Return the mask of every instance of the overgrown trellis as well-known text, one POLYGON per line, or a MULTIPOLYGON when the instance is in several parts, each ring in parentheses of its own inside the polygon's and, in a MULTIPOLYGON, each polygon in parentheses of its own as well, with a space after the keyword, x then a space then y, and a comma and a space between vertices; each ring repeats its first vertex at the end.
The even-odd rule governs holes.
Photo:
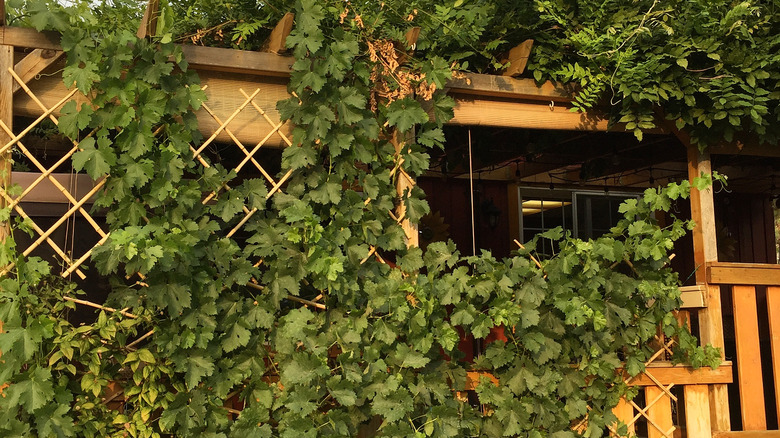
MULTIPOLYGON (((253 276, 235 274, 248 266, 244 263, 233 267, 226 285, 218 284, 223 273, 213 274, 218 278, 210 292, 204 288, 202 297, 193 297, 194 302, 188 305, 172 304, 148 308, 138 304, 145 299, 143 290, 153 287, 164 288, 166 284, 158 283, 169 274, 154 263, 129 271, 145 271, 138 274, 142 280, 133 284, 135 304, 141 311, 124 309, 118 312, 113 308, 93 303, 108 313, 102 313, 103 325, 108 317, 112 323, 120 324, 121 317, 108 314, 115 312, 135 321, 130 328, 145 330, 139 338, 135 333, 124 339, 111 339, 118 343, 116 351, 123 355, 120 361, 125 372, 130 368, 133 377, 127 380, 123 390, 129 413, 122 412, 119 423, 134 428, 133 433, 152 436, 159 432, 174 431, 183 435, 203 433, 210 427, 222 428, 236 435, 250 432, 270 433, 271 427, 279 427, 287 433, 301 433, 313 424, 333 428, 330 433, 367 433, 368 413, 385 418, 379 433, 393 434, 415 433, 453 435, 464 432, 490 434, 502 426, 518 434, 527 432, 526 424, 510 417, 518 412, 519 403, 532 389, 521 390, 511 385, 515 378, 511 373, 522 367, 509 364, 522 360, 526 354, 536 354, 557 348, 560 355, 561 345, 542 328, 535 332, 540 316, 537 311, 536 322, 527 322, 518 310, 541 305, 541 298, 526 302, 520 294, 524 287, 544 280, 561 282, 561 277, 571 276, 585 284, 588 276, 561 266, 571 256, 578 266, 595 257, 605 266, 598 268, 605 275, 626 277, 653 283, 664 293, 647 297, 632 296, 632 305, 646 306, 654 311, 653 317, 664 326, 664 331, 640 335, 654 341, 652 350, 639 345, 626 346, 625 367, 630 377, 611 369, 612 377, 606 377, 605 371, 583 359, 579 369, 565 370, 569 363, 560 369, 561 376, 581 378, 585 389, 572 389, 572 394, 558 399, 571 417, 569 423, 555 417, 557 431, 536 427, 555 436, 564 436, 571 431, 594 433, 606 427, 618 435, 617 427, 604 421, 613 419, 609 412, 628 385, 636 384, 644 387, 645 403, 622 400, 615 409, 615 414, 626 422, 630 431, 641 423, 652 436, 672 437, 676 427, 671 423, 671 404, 678 401, 673 388, 680 383, 668 380, 668 360, 681 354, 672 350, 675 341, 671 335, 685 336, 685 332, 672 330, 676 325, 669 312, 677 303, 678 296, 666 295, 676 288, 667 284, 668 278, 645 280, 661 269, 667 260, 665 253, 658 257, 648 254, 641 255, 639 245, 611 254, 598 254, 576 248, 580 244, 573 239, 547 236, 560 241, 563 255, 534 268, 529 261, 532 247, 509 261, 497 261, 488 256, 461 259, 451 247, 443 244, 435 246, 424 255, 413 245, 416 235, 413 224, 425 208, 419 205, 419 195, 413 191, 413 176, 426 166, 419 164, 425 146, 436 146, 441 140, 431 141, 426 136, 436 137, 444 120, 429 120, 426 113, 414 112, 418 107, 416 101, 406 95, 384 105, 389 112, 394 103, 410 113, 406 121, 403 116, 383 113, 384 109, 373 111, 366 107, 368 102, 348 95, 340 102, 332 102, 334 119, 330 130, 315 132, 300 122, 309 106, 328 105, 327 99, 344 92, 339 88, 344 82, 343 73, 325 76, 319 88, 326 89, 325 97, 299 77, 291 81, 291 100, 279 105, 284 120, 273 120, 253 99, 264 91, 257 87, 251 94, 243 89, 235 90, 245 98, 232 112, 217 113, 206 102, 201 105, 218 126, 204 142, 188 142, 186 146, 189 152, 183 165, 193 179, 209 180, 199 187, 198 200, 202 207, 192 207, 195 219, 207 218, 211 220, 201 238, 210 251, 216 251, 221 245, 241 247, 233 255, 253 252, 245 249, 254 243, 239 240, 237 234, 258 232, 258 228, 280 219, 288 221, 283 238, 297 245, 303 241, 301 253, 310 255, 319 250, 317 234, 331 233, 329 239, 337 235, 333 230, 316 228, 322 222, 331 226, 327 217, 314 214, 313 210, 292 212, 290 206, 303 199, 310 203, 323 206, 318 212, 330 211, 336 216, 339 203, 331 193, 318 194, 320 201, 312 201, 311 193, 320 185, 354 196, 362 214, 371 214, 370 220, 379 222, 385 230, 403 238, 403 243, 378 243, 380 232, 370 236, 375 242, 363 239, 340 243, 327 249, 358 248, 351 260, 346 256, 332 260, 342 265, 312 266, 299 283, 320 291, 312 297, 291 293, 301 285, 280 287, 278 277, 270 281, 262 276, 268 274, 266 257, 256 256, 248 261, 253 276), (229 322, 233 316, 226 308, 230 306, 255 306, 270 314, 273 305, 278 305, 278 291, 284 291, 283 297, 304 305, 301 309, 282 306, 283 311, 276 310, 274 323, 260 322, 260 316, 255 316, 258 326, 247 329, 244 319, 232 323, 262 340, 257 346, 242 332, 233 339, 235 329, 211 333, 224 343, 235 342, 236 347, 219 347, 226 360, 234 360, 263 351, 264 362, 251 365, 263 369, 254 379, 229 377, 222 382, 211 375, 224 366, 225 375, 235 372, 242 376, 249 371, 234 371, 234 367, 215 360, 205 365, 194 360, 208 360, 205 347, 191 351, 171 347, 176 341, 171 328, 191 328, 177 319, 196 306, 209 307, 208 300, 234 300, 230 303, 220 302, 219 318, 229 322), (511 326, 521 334, 513 341, 516 357, 491 359, 484 359, 475 366, 475 374, 467 382, 466 365, 441 360, 433 345, 450 354, 456 354, 455 343, 451 338, 455 325, 460 325, 481 338, 489 328, 511 326), (363 374, 398 376, 395 389, 381 389, 388 394, 375 393, 373 397, 361 395, 367 388, 358 386, 343 386, 351 378, 345 369, 365 361, 349 356, 358 344, 366 348, 366 355, 385 355, 389 361, 367 365, 363 374), (358 124, 374 118, 384 121, 373 134, 363 134, 380 153, 368 160, 357 159, 355 155, 339 156, 327 138, 331 132, 360 131, 358 124), (337 284, 345 269, 350 270, 345 274, 359 282, 365 274, 373 281, 386 276, 390 282, 381 284, 389 288, 392 305, 423 319, 422 323, 404 319, 396 328, 403 329, 418 324, 423 328, 417 332, 397 333, 384 321, 396 312, 378 293, 368 294, 337 284), (244 111, 256 111, 269 126, 268 134, 255 145, 245 145, 234 132, 231 122, 244 111), (403 404, 405 399, 392 400, 425 385, 425 377, 439 374, 431 387, 442 392, 413 402, 425 407, 413 418, 397 417, 391 404, 403 404), (216 169, 204 152, 221 134, 226 134, 243 157, 231 169, 216 169), (265 169, 269 166, 258 158, 258 153, 273 135, 279 135, 287 146, 288 152, 283 153, 281 172, 275 175, 265 169), (489 406, 483 417, 468 410, 464 401, 456 402, 449 391, 462 388, 475 389, 481 403, 489 406), (308 411, 310 418, 293 411, 296 402, 293 397, 311 397, 306 392, 312 384, 325 394, 314 398, 325 409, 308 411), (215 423, 210 425, 199 424, 187 410, 193 396, 203 398, 202 406, 214 408, 206 413, 215 423), (218 404, 239 397, 245 411, 231 407, 226 409, 239 417, 232 427, 226 419, 216 420, 221 414, 218 404), (606 380, 610 393, 598 395, 586 394, 591 385, 588 380, 595 375, 606 380), (255 185, 247 192, 244 175, 254 175, 255 169, 262 177, 262 189, 255 185), (446 287, 455 288, 462 287, 458 301, 437 296, 446 287), (297 121, 298 130, 291 139, 280 130, 288 120, 297 121), (353 329, 369 318, 358 313, 363 309, 354 307, 355 302, 365 305, 370 318, 370 328, 353 329), (619 273, 611 274, 616 265, 631 266, 635 278, 619 273), (156 393, 166 388, 163 406, 156 395, 151 402, 147 398, 151 387, 156 393), (327 320, 350 320, 342 327, 333 330, 326 319, 317 315, 327 315, 327 320), (441 327, 425 322, 426 318, 436 318, 440 325, 450 330, 446 333, 438 331, 441 327), (478 292, 483 282, 491 285, 486 297, 478 292), (155 321, 156 315, 167 311, 170 321, 155 321), (348 337, 368 337, 363 346, 360 342, 342 339, 348 337), (359 396, 363 403, 374 403, 375 407, 362 408, 356 403, 359 396), (337 105, 351 99, 353 108, 342 109, 337 105), (285 373, 283 365, 306 377, 285 373), (330 168, 339 167, 335 179, 330 179, 330 168), (431 342, 427 350, 417 350, 420 343, 431 342), (545 341, 535 347, 533 343, 537 334, 545 341), (371 315, 371 305, 385 306, 371 315), (252 195, 263 197, 262 201, 249 202, 252 195), (494 387, 487 375, 497 379, 500 385, 494 387), (384 342, 376 352, 370 351, 377 342, 384 342), (143 374, 145 369, 157 374, 154 378, 143 374), (416 134, 409 134, 415 125, 422 127, 416 134), (469 300, 483 305, 484 309, 476 309, 469 300), (219 387, 219 395, 209 393, 214 386, 219 387), (254 304, 248 289, 257 292, 254 304), (317 335, 333 343, 323 345, 317 335), (425 339, 436 331, 436 341, 425 339), (512 286, 504 285, 504 278, 514 282, 512 286), (585 402, 585 406, 572 404, 567 401, 585 402), (389 264, 385 259, 393 256, 395 263, 389 264), (319 313, 310 312, 305 306, 317 309, 319 313), (591 409, 600 415, 588 417, 591 409), (653 370, 653 364, 661 364, 658 371, 653 370), (226 200, 238 200, 228 207, 226 200), (342 270, 331 270, 332 266, 341 266, 342 270), (344 170, 348 164, 357 170, 344 170), (375 337, 384 337, 387 341, 377 341, 375 337), (350 116, 360 120, 349 123, 350 116), (301 159, 296 153, 309 154, 301 159), (166 349, 174 353, 166 358, 166 349), (158 418, 155 409, 163 409, 158 418), (360 117, 352 115, 349 111, 360 113, 360 117), (369 195, 371 191, 378 193, 377 197, 369 195), (336 415, 352 416, 351 420, 336 415), (269 414, 259 414, 264 408, 269 414), (277 292, 268 292, 275 286, 277 292), (272 354, 265 345, 271 345, 272 354), (567 427, 559 428, 562 421, 567 427), (315 334, 304 336, 307 331, 315 334), (379 185, 382 190, 370 186, 379 185), (250 345, 257 351, 249 351, 250 345), (454 323, 457 317, 461 324, 454 323), (192 357, 181 357, 189 353, 192 357)), ((60 167, 64 165, 77 153, 89 150, 83 144, 99 134, 102 126, 81 126, 70 150, 52 166, 45 167, 23 143, 24 136, 45 119, 57 124, 61 121, 55 114, 78 93, 75 88, 53 107, 47 108, 19 76, 9 69, 18 84, 40 108, 41 116, 17 134, 5 124, 1 125, 10 140, 0 149, 0 153, 16 148, 41 172, 33 184, 18 194, 3 188, 2 196, 19 216, 26 219, 38 235, 32 245, 21 252, 27 256, 47 242, 66 265, 61 275, 66 277, 73 273, 85 279, 81 265, 97 251, 97 257, 107 258, 126 249, 109 244, 115 236, 102 228, 85 206, 110 188, 112 173, 96 181, 93 189, 79 199, 51 175, 60 167), (38 227, 21 206, 24 197, 46 180, 54 184, 71 205, 67 212, 47 230, 38 227), (69 254, 48 238, 56 229, 75 214, 81 214, 100 237, 94 247, 82 255, 69 254)), ((654 207, 662 208, 667 201, 684 195, 688 188, 675 185, 668 191, 651 191, 644 205, 626 209, 626 219, 643 221, 654 207)), ((722 383, 725 377, 701 371, 689 371, 693 376, 690 381, 695 384, 684 387, 686 402, 706 400, 707 383, 722 383)), ((300 11, 315 18, 293 36, 299 39, 292 45, 305 48, 308 43, 302 40, 324 30, 325 14, 315 5, 304 2, 300 11)), ((683 224, 676 224, 674 229, 660 230, 652 227, 634 232, 628 230, 628 221, 624 232, 628 240, 652 239, 653 233, 661 233, 658 244, 663 245, 683 232, 683 224)), ((689 336, 683 338, 681 350, 699 365, 713 357, 706 357, 702 350, 694 350, 689 336)), ((96 400, 115 401, 118 392, 109 393, 107 384, 88 386, 87 394, 92 391, 96 400)), ((297 58, 316 62, 328 56, 330 48, 315 49, 310 46, 297 58)), ((597 317, 577 314, 584 322, 566 323, 575 329, 587 326, 598 327, 597 317)), ((554 369, 550 360, 535 359, 524 365, 541 373, 547 367, 554 369)), ((546 304, 544 318, 552 318, 556 310, 565 313, 564 301, 546 304)), ((154 136, 171 135, 168 131, 177 121, 172 118, 156 126, 154 136)), ((614 238, 588 244, 599 245, 599 251, 607 251, 607 245, 617 245, 614 238)), ((446 114, 446 103, 443 98, 432 103, 439 112, 439 117, 446 114)), ((121 262, 105 263, 101 269, 108 272, 116 271, 121 262)), ((497 358, 499 346, 496 342, 486 353, 486 357, 497 358)), ((685 410, 693 418, 708 415, 708 408, 703 411, 685 410)), ((124 266, 134 266, 133 255, 122 258, 124 266)), ((303 74, 315 69, 304 65, 293 68, 303 74)), ((639 323, 629 315, 626 324, 629 330, 639 323)), ((362 92, 360 77, 355 77, 351 85, 362 92)), ((275 263, 284 264, 282 257, 275 253, 271 258, 275 263)), ((118 227, 121 233, 139 225, 123 224, 128 226, 118 227)), ((393 385, 389 377, 382 376, 381 385, 393 385)), ((217 264, 221 261, 212 255, 204 261, 217 264)), ((160 214, 160 207, 151 207, 148 211, 160 214)), ((420 82, 435 83, 435 79, 426 80, 423 74, 420 82)), ((156 218, 141 217, 148 225, 156 218)), ((28 414, 35 414, 39 407, 28 409, 28 414)), ((202 314, 202 318, 211 318, 219 313, 212 314, 202 314)), ((70 296, 73 302, 90 303, 70 296)), ((410 401, 411 406, 406 413, 414 411, 415 405, 410 401)), ((353 137, 352 147, 361 146, 353 137)), ((309 408, 302 401, 301 412, 309 408)), ((348 222, 348 226, 354 226, 361 221, 348 222)), ((93 158, 80 161, 80 167, 93 158)), ((163 257, 154 255, 161 265, 163 257)), ((619 354, 610 353, 616 362, 619 354)), ((350 59, 357 59, 357 53, 352 53, 350 59)), ((365 288, 378 286, 366 283, 365 288)), ((574 316, 576 309, 567 309, 574 316)), ((546 374, 532 375, 539 379, 546 374)), ((603 327, 595 331, 603 334, 603 327)), ((116 422, 116 416, 107 423, 116 422)))

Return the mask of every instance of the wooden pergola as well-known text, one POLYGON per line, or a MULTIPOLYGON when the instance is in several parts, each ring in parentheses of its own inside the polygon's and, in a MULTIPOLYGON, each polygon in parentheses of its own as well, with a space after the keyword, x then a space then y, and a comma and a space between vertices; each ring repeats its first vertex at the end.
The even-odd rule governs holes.
MULTIPOLYGON (((84 208, 104 184, 79 174, 81 191, 69 191, 67 176, 55 173, 55 166, 24 174, 11 171, 10 150, 22 146, 25 135, 45 118, 56 122, 61 107, 70 100, 88 99, 65 86, 59 76, 42 74, 57 70, 63 58, 58 35, 25 28, 9 27, 0 22, 0 169, 3 177, 0 203, 13 205, 19 215, 26 214, 20 202, 51 202, 57 199, 72 206, 61 219, 80 213, 91 222, 98 235, 96 246, 106 242, 108 235, 84 208), (21 183, 23 195, 12 197, 4 189, 11 182, 21 183), (22 116, 35 122, 14 129, 13 116, 22 116)), ((713 194, 711 189, 691 193, 691 213, 698 226, 693 231, 693 249, 696 266, 696 285, 683 290, 684 309, 680 313, 681 318, 698 318, 701 342, 724 348, 721 288, 731 289, 736 330, 742 428, 746 431, 767 429, 761 361, 755 358, 760 348, 756 299, 756 288, 767 287, 768 316, 771 327, 771 350, 776 401, 780 418, 780 267, 773 265, 718 263, 713 194)), ((186 45, 181 47, 191 67, 197 71, 209 100, 197 113, 199 128, 207 143, 220 142, 237 146, 247 158, 241 163, 265 174, 272 194, 283 187, 286 177, 269 176, 254 155, 259 148, 281 148, 290 145, 290 126, 280 119, 275 103, 288 97, 287 84, 293 59, 279 54, 293 23, 291 13, 280 22, 263 53, 186 45)), ((723 436, 780 436, 780 432, 731 432, 727 384, 733 382, 731 361, 714 370, 672 365, 664 360, 673 340, 657 337, 658 351, 647 364, 647 372, 627 382, 644 388, 644 403, 622 400, 615 412, 634 432, 641 421, 651 437, 677 437, 672 405, 681 402, 674 387, 683 387, 686 432, 688 437, 723 436)), ((537 84, 532 80, 502 76, 467 73, 449 82, 446 91, 457 100, 452 125, 575 131, 596 131, 621 130, 600 113, 572 113, 573 89, 552 83, 537 84)), ((735 153, 737 145, 722 144, 708 152, 699 152, 685 133, 667 124, 656 132, 674 134, 687 149, 689 178, 711 173, 710 153, 735 153)), ((92 252, 77 255, 54 249, 65 261, 64 275, 87 275, 78 270, 92 252)), ((742 154, 752 153, 778 156, 777 151, 763 147, 739 145, 742 154)), ((26 254, 49 241, 50 231, 39 228, 35 247, 28 248, 26 254)), ((148 35, 154 24, 148 13, 138 35, 148 35)), ((410 245, 417 239, 414 224, 406 224, 410 245)), ((69 151, 63 151, 63 161, 79 148, 76 142, 69 151)), ((198 160, 204 145, 193 151, 193 158, 198 160)), ((0 239, 7 233, 6 227, 0 227, 0 239)), ((415 182, 410 179, 402 183, 407 187, 415 182)), ((246 209, 247 219, 253 212, 246 209)))

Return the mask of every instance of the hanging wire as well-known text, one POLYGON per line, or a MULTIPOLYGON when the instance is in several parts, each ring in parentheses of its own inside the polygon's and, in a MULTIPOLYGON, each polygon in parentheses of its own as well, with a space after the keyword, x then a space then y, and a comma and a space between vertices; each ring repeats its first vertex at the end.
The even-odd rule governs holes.
POLYGON ((476 256, 476 231, 475 220, 474 197, 473 171, 472 148, 471 129, 469 127, 468 134, 468 143, 469 165, 470 198, 471 216, 472 240, 472 254, 476 256))

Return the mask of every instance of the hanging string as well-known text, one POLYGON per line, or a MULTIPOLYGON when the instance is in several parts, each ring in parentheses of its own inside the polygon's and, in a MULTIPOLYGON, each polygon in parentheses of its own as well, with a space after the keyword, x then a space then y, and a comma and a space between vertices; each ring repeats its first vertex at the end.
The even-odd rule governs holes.
POLYGON ((475 220, 474 197, 473 171, 472 150, 471 131, 469 127, 468 134, 468 143, 469 165, 469 172, 470 194, 471 217, 472 239, 472 254, 476 256, 476 233, 475 220))

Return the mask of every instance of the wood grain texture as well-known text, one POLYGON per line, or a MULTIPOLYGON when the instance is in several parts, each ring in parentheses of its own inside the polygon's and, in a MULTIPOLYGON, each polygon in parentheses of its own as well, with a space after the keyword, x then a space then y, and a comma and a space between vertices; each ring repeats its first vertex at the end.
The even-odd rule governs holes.
POLYGON ((645 396, 646 406, 650 406, 647 412, 648 426, 647 424, 648 434, 648 438, 673 438, 673 433, 675 428, 673 422, 671 404, 671 399, 658 387, 653 386, 645 388, 645 396))
MULTIPOLYGON (((14 71, 25 83, 29 83, 33 79, 51 65, 59 61, 65 52, 60 50, 44 49, 35 49, 14 65, 14 71)), ((21 85, 13 80, 13 92, 16 93, 21 89, 21 85)))
MULTIPOLYGON (((278 123, 280 118, 276 108, 276 102, 289 97, 284 79, 269 77, 247 76, 237 74, 213 71, 200 71, 201 85, 207 87, 205 92, 208 98, 208 104, 218 117, 224 120, 246 100, 240 93, 239 88, 251 94, 257 88, 263 89, 253 100, 265 111, 274 122, 278 123)), ((264 138, 273 128, 250 104, 232 120, 228 127, 234 135, 248 147, 252 148, 264 138)), ((36 96, 47 106, 51 106, 64 97, 68 91, 59 77, 53 76, 43 76, 38 79, 33 79, 27 84, 36 96)), ((40 109, 27 94, 18 94, 14 102, 14 110, 20 115, 36 117, 42 113, 40 109)), ((207 138, 221 125, 203 109, 199 109, 196 113, 200 132, 207 138)), ((278 133, 274 133, 263 147, 282 147, 286 145, 278 133)), ((228 143, 233 142, 224 130, 217 136, 216 140, 228 143)), ((280 128, 283 134, 290 136, 291 129, 289 124, 280 128)))
MULTIPOLYGON (((14 63, 13 52, 13 47, 6 45, 0 45, 0 119, 7 127, 12 128, 13 112, 13 77, 8 73, 8 69, 13 68, 14 63)), ((0 155, 0 189, 3 190, 11 184, 11 152, 10 150, 0 155)), ((6 221, 0 224, 0 242, 4 241, 9 234, 9 225, 6 221)), ((4 145, 12 139, 3 130, 0 130, 0 146, 4 145)), ((0 198, 0 208, 5 207, 5 202, 0 198)))
POLYGON ((685 412, 687 437, 708 437, 712 432, 709 403, 709 391, 707 385, 688 385, 684 387, 685 412))
POLYGON ((755 286, 734 286, 732 296, 736 345, 736 359, 738 370, 738 376, 742 421, 744 430, 766 430, 766 419, 764 401, 763 378, 761 360, 755 286))
POLYGON ((620 421, 628 426, 628 435, 633 436, 636 432, 636 428, 633 420, 635 415, 634 406, 625 399, 626 398, 621 398, 617 406, 612 410, 618 419, 620 421))
POLYGON ((263 51, 277 54, 286 51, 286 40, 291 32, 293 26, 295 14, 288 11, 277 24, 262 47, 263 51))
POLYGON ((682 303, 681 308, 685 309, 696 308, 703 308, 707 307, 707 289, 705 285, 694 285, 692 286, 688 286, 680 287, 682 303))
MULTIPOLYGON (((673 365, 668 362, 654 362, 647 366, 646 372, 652 375, 654 379, 662 384, 667 385, 671 384, 680 385, 724 384, 733 382, 731 362, 725 362, 716 369, 705 367, 695 369, 689 366, 681 365, 673 365)), ((630 381, 630 385, 647 386, 653 386, 657 384, 649 377, 645 374, 641 374, 630 381)))
POLYGON ((454 116, 448 124, 460 125, 485 126, 516 128, 558 130, 593 131, 606 131, 608 127, 608 119, 593 113, 573 113, 566 106, 488 99, 477 99, 473 96, 463 95, 453 95, 456 99, 456 105, 454 109, 454 116))
POLYGON ((726 431, 713 433, 712 437, 715 438, 780 438, 780 431, 776 430, 770 431, 726 431))
POLYGON ((157 24, 159 16, 159 12, 160 0, 149 0, 148 2, 137 33, 137 38, 145 38, 157 35, 157 24))
POLYGON ((771 348, 776 407, 777 411, 777 418, 780 418, 780 287, 773 286, 767 288, 767 304, 770 334, 770 342, 771 348))
POLYGON ((59 33, 47 31, 40 32, 34 29, 17 27, 3 26, 0 30, 0 45, 8 45, 18 47, 22 47, 34 49, 36 48, 57 50, 61 50, 60 42, 61 38, 59 33))
POLYGON ((520 79, 504 76, 470 73, 465 73, 464 75, 451 79, 447 84, 447 88, 453 93, 531 100, 539 100, 547 103, 551 101, 560 102, 569 102, 573 101, 576 89, 571 86, 564 86, 547 82, 539 85, 532 79, 520 79))
MULTIPOLYGON (((721 349, 721 358, 723 359, 724 344, 723 321, 720 291, 720 286, 707 284, 705 263, 717 261, 717 248, 713 193, 712 188, 700 191, 692 187, 690 197, 692 219, 697 223, 692 234, 693 242, 696 283, 707 286, 707 307, 699 311, 700 339, 702 344, 709 344, 721 349)), ((676 129, 673 123, 667 123, 668 128, 687 149, 688 163, 688 176, 691 181, 702 174, 708 175, 712 173, 710 158, 707 153, 701 153, 696 146, 691 144, 690 137, 686 132, 676 129)), ((721 384, 710 386, 710 409, 713 430, 731 430, 727 386, 721 384)), ((666 120, 661 113, 657 118, 666 120)))
POLYGON ((713 262, 707 264, 707 282, 714 284, 718 284, 768 286, 780 286, 780 265, 748 263, 737 263, 713 262))
POLYGON ((508 55, 509 67, 504 71, 503 75, 512 77, 521 75, 525 70, 533 46, 534 40, 532 39, 527 39, 510 50, 508 55))

